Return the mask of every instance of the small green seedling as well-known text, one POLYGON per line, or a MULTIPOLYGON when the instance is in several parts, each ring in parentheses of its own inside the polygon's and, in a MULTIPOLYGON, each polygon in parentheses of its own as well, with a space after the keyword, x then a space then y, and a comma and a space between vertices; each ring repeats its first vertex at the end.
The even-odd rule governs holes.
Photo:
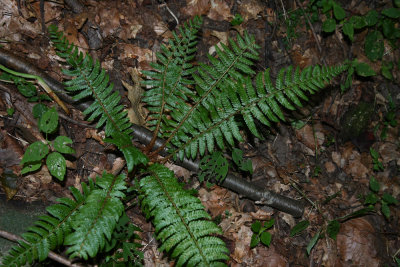
POLYGON ((376 150, 371 147, 370 148, 370 154, 372 158, 373 162, 373 170, 378 172, 379 171, 383 171, 384 169, 382 162, 379 159, 379 154, 376 150))
MULTIPOLYGON (((21 170, 21 174, 24 174, 38 170, 42 165, 42 160, 46 157, 46 164, 51 174, 59 180, 63 180, 66 172, 66 162, 64 156, 60 153, 67 154, 71 154, 75 153, 75 150, 67 145, 74 143, 71 139, 65 136, 59 136, 51 143, 49 142, 45 143, 37 141, 28 146, 20 164, 23 165, 23 169, 21 170), (54 151, 50 153, 50 147, 54 151)), ((55 132, 58 126, 58 114, 54 107, 43 112, 39 119, 39 129, 47 135, 55 132)))
POLYGON ((377 207, 377 205, 380 201, 381 205, 381 210, 383 215, 388 219, 390 218, 390 210, 389 205, 397 205, 398 203, 397 199, 396 199, 391 195, 387 193, 383 193, 380 197, 378 194, 380 190, 380 185, 378 181, 373 176, 370 178, 369 185, 370 189, 372 192, 365 196, 364 205, 377 207))
POLYGON ((252 238, 251 239, 250 248, 255 248, 260 242, 266 246, 269 247, 272 237, 271 233, 267 232, 266 230, 270 229, 274 224, 274 218, 270 220, 263 223, 257 220, 251 225, 251 229, 253 232, 252 238))

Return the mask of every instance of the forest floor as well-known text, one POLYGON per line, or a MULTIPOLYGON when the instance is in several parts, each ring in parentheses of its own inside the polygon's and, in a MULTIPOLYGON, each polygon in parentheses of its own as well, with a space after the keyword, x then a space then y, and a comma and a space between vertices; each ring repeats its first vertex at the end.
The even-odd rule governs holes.
MULTIPOLYGON (((128 99, 128 92, 123 82, 129 84, 128 90, 137 90, 130 74, 133 69, 148 70, 162 44, 172 37, 172 31, 197 14, 203 16, 204 22, 199 38, 197 61, 207 61, 207 53, 214 53, 216 45, 228 43, 228 39, 246 31, 255 36, 259 49, 260 59, 255 66, 256 72, 270 67, 272 77, 276 78, 280 69, 291 65, 303 68, 310 65, 338 65, 357 58, 358 62, 367 63, 376 75, 362 77, 362 70, 354 75, 349 88, 343 88, 347 73, 333 80, 332 84, 318 94, 310 96, 310 101, 296 112, 286 111, 286 122, 277 124, 272 128, 258 126, 265 139, 249 138, 240 145, 245 157, 252 161, 253 173, 244 178, 280 194, 304 201, 306 209, 302 218, 296 218, 268 207, 259 205, 219 186, 207 187, 191 182, 198 191, 199 197, 212 217, 221 227, 230 252, 229 266, 400 266, 400 212, 398 203, 390 203, 390 197, 400 200, 400 135, 399 131, 400 79, 400 62, 399 37, 391 43, 383 38, 383 57, 372 62, 365 54, 365 44, 370 28, 356 30, 352 43, 343 31, 340 23, 332 33, 323 32, 323 22, 333 16, 333 10, 313 16, 308 1, 214 0, 171 0, 166 2, 153 0, 99 1, 87 0, 81 10, 57 1, 44 1, 44 25, 57 24, 70 41, 99 61, 108 72, 115 87, 123 96, 122 101, 128 108, 143 111, 139 116, 146 117, 146 108, 128 99), (250 249, 252 234, 251 226, 256 220, 267 221, 273 218, 275 223, 268 231, 273 235, 269 247, 261 244, 250 249), (291 229, 302 220, 310 223, 306 229, 291 236, 291 229), (377 197, 369 212, 353 213, 367 207, 366 202, 373 194, 377 197), (341 225, 337 234, 331 235, 332 220, 341 225), (319 239, 314 243, 310 240, 319 234, 319 239)), ((61 117, 61 132, 72 139, 76 154, 68 160, 67 175, 62 183, 54 179, 45 167, 33 174, 20 176, 21 167, 19 163, 28 144, 41 138, 31 112, 33 104, 20 95, 13 85, 0 81, 0 165, 1 182, 0 194, 19 201, 53 203, 56 199, 67 195, 69 186, 79 186, 81 182, 112 169, 119 155, 103 143, 100 131, 82 126, 61 117), (6 181, 6 170, 16 174, 17 189, 6 181)), ((62 81, 61 67, 41 22, 40 1, 19 1, 0 0, 0 46, 32 63, 57 80, 62 81)), ((141 234, 145 266, 170 266, 168 257, 157 251, 157 242, 153 236, 153 226, 141 215, 139 207, 134 207, 127 212, 133 222, 143 230, 141 234)), ((380 12, 384 9, 393 6, 391 1, 353 1, 335 1, 343 7, 347 16, 363 16, 374 9, 380 12)), ((170 164, 182 181, 194 180, 196 175, 180 167, 170 164)), ((84 116, 72 107, 73 121, 82 121, 84 116)), ((143 123, 143 119, 131 116, 136 123, 143 123)), ((393 27, 399 28, 398 18, 393 27)))

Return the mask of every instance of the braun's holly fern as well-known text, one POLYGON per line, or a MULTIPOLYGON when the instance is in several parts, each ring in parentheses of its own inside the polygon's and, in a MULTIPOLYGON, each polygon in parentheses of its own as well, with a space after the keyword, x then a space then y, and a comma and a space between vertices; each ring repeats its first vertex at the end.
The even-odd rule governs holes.
MULTIPOLYGON (((143 99, 149 111, 148 126, 154 133, 153 140, 144 152, 153 156, 166 146, 173 156, 194 158, 224 147, 227 143, 232 146, 243 138, 240 132, 241 119, 253 135, 259 136, 255 120, 267 125, 284 119, 282 107, 291 110, 301 106, 301 100, 307 101, 307 93, 315 93, 334 77, 345 70, 346 66, 330 67, 308 67, 301 71, 290 67, 282 69, 273 85, 268 70, 256 74, 252 69, 253 62, 259 59, 254 37, 246 33, 242 36, 238 35, 236 41, 229 39, 229 46, 216 47, 216 56, 208 56, 210 66, 199 62, 197 68, 192 65, 196 42, 196 35, 202 24, 201 18, 197 17, 182 27, 178 34, 173 32, 174 39, 161 47, 161 52, 157 54, 158 62, 152 64, 154 70, 143 72, 150 78, 143 83, 148 87, 143 99), (156 137, 165 138, 165 145, 150 153, 156 137)), ((139 192, 143 211, 153 222, 157 239, 161 242, 161 249, 176 260, 176 266, 223 266, 228 258, 228 250, 222 240, 215 235, 222 234, 220 228, 211 221, 200 200, 192 195, 179 184, 171 171, 159 163, 149 164, 147 156, 131 144, 131 125, 120 102, 120 97, 109 82, 109 77, 97 62, 79 52, 76 46, 69 43, 53 25, 49 30, 59 56, 71 66, 63 72, 72 78, 65 83, 69 91, 75 93, 75 101, 91 97, 94 101, 84 113, 89 116, 89 120, 98 119, 97 127, 105 126, 106 141, 116 145, 124 154, 129 172, 133 170, 145 177, 139 180, 139 192)), ((37 259, 44 260, 50 251, 62 245, 67 246, 67 254, 71 257, 89 258, 122 246, 123 258, 141 258, 134 248, 139 245, 128 243, 126 239, 119 237, 119 243, 112 242, 112 236, 119 236, 116 226, 124 211, 123 200, 127 186, 124 176, 104 175, 88 185, 83 184, 81 193, 75 188, 70 189, 75 200, 62 198, 59 203, 48 208, 49 216, 44 216, 23 236, 25 240, 11 250, 10 254, 3 259, 3 266, 19 266, 37 259)), ((226 174, 225 165, 217 161, 218 157, 209 157, 206 166, 223 166, 220 172, 221 177, 226 174)), ((129 237, 136 237, 131 232, 129 237)), ((116 260, 119 254, 114 254, 116 260)))
POLYGON ((203 206, 199 199, 193 196, 183 189, 174 176, 173 172, 164 166, 158 164, 154 164, 146 170, 151 174, 140 180, 140 187, 143 192, 142 208, 146 213, 147 217, 151 217, 155 226, 156 238, 161 241, 162 245, 160 249, 170 253, 173 258, 177 258, 177 266, 181 266, 185 264, 188 266, 215 266, 222 265, 221 260, 227 260, 229 251, 222 240, 212 235, 219 234, 223 232, 212 222, 209 214, 205 211, 203 206))

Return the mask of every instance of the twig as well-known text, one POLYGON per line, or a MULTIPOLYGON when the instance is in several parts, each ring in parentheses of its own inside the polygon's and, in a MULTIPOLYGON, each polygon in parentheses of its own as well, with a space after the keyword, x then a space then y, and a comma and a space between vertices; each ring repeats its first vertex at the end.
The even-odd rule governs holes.
MULTIPOLYGON (((299 1, 300 0, 296 0, 297 5, 302 9, 303 13, 304 14, 308 24, 312 32, 314 38, 316 42, 318 50, 319 50, 321 56, 323 55, 322 50, 322 48, 319 41, 318 36, 317 36, 313 26, 308 15, 305 11, 302 5, 299 1)), ((323 56, 321 60, 325 67, 327 64, 323 56)))
MULTIPOLYGON (((82 265, 74 263, 73 263, 64 257, 51 251, 50 251, 47 257, 66 266, 75 267, 82 267, 82 265)), ((27 241, 20 237, 16 235, 6 231, 2 230, 0 230, 0 237, 7 239, 14 242, 22 241, 27 242, 27 241)))
POLYGON ((166 2, 163 2, 165 3, 159 6, 164 6, 164 4, 167 10, 176 21, 177 25, 179 25, 179 21, 175 14, 170 10, 166 2))

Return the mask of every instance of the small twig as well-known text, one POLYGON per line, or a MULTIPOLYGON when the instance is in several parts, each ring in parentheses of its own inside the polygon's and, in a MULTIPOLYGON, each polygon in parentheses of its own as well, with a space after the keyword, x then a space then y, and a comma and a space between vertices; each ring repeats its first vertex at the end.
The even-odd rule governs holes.
POLYGON ((164 6, 164 4, 167 10, 176 21, 177 25, 179 25, 179 21, 175 14, 170 10, 166 2, 163 2, 165 3, 160 6, 164 6))
POLYGON ((65 115, 61 113, 59 113, 59 117, 60 117, 65 120, 74 124, 88 128, 97 129, 94 125, 92 125, 79 121, 76 120, 65 115))
MULTIPOLYGON (((297 5, 301 8, 309 26, 311 30, 317 45, 317 47, 321 55, 323 54, 322 48, 321 46, 317 35, 312 24, 308 15, 305 11, 301 3, 297 0, 296 1, 297 5)), ((327 64, 323 56, 321 60, 325 67, 327 64)))
MULTIPOLYGON (((81 267, 82 265, 74 263, 73 263, 64 257, 51 251, 50 251, 47 257, 66 266, 75 267, 81 267)), ((14 242, 23 241, 28 243, 27 241, 20 237, 16 235, 6 231, 2 230, 0 230, 0 237, 7 239, 14 242)))

